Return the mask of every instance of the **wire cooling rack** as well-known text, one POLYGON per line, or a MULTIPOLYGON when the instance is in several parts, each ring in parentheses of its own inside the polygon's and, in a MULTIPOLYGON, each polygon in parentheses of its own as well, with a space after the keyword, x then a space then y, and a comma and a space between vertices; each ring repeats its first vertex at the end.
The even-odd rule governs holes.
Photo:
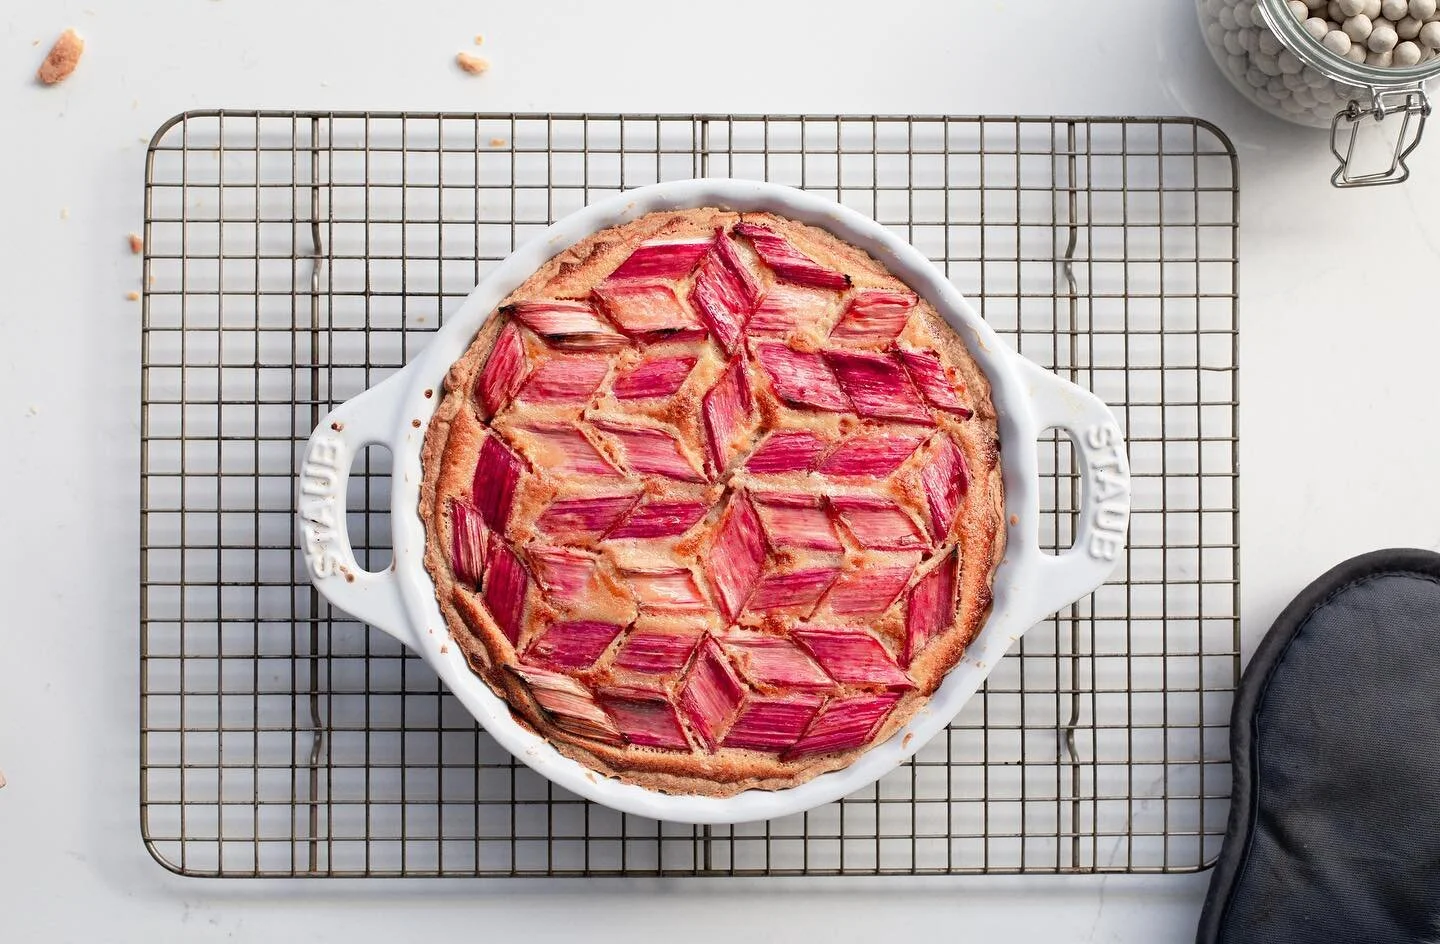
MULTIPOLYGON (((1201 869, 1217 854, 1229 802, 1228 712, 1239 671, 1236 402, 1237 179, 1233 147, 1214 126, 1186 119, 761 116, 334 114, 191 111, 156 132, 146 164, 141 493, 141 820, 147 848, 168 869, 201 876, 530 876, 586 874, 861 874, 1179 871, 1201 869), (295 471, 303 441, 325 411, 395 371, 422 346, 469 289, 517 244, 594 198, 645 183, 704 175, 760 178, 803 187, 876 217, 933 258, 1021 353, 1095 391, 1115 407, 1127 432, 1134 477, 1132 541, 1114 581, 1031 631, 944 734, 871 789, 804 815, 732 828, 675 826, 616 813, 559 791, 498 748, 415 656, 324 603, 310 588, 294 534, 295 471)), ((380 570, 388 559, 388 484, 383 457, 368 455, 352 475, 348 525, 363 566, 380 570)), ((1066 547, 1075 528, 1079 484, 1067 439, 1041 441, 1048 545, 1066 547)))

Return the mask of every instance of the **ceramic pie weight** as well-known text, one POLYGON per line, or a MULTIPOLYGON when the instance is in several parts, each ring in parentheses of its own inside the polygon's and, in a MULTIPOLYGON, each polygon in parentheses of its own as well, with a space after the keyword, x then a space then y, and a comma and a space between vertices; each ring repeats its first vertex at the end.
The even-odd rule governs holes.
POLYGON ((1197 935, 1198 944, 1389 942, 1429 942, 1440 937, 1440 718, 1440 555, 1420 549, 1374 551, 1342 563, 1307 587, 1280 616, 1256 652, 1240 683, 1232 719, 1233 795, 1229 829, 1216 866, 1197 935))

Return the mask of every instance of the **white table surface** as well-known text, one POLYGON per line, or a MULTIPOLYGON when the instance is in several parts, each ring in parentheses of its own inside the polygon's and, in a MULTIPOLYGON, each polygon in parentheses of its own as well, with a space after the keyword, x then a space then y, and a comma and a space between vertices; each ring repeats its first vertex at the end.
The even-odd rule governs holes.
POLYGON ((1414 158, 1415 180, 1406 187, 1334 192, 1325 139, 1259 114, 1226 85, 1201 45, 1191 0, 1089 0, 1050 20, 1060 0, 841 0, 801 4, 775 0, 399 4, 229 0, 11 0, 0 14, 0 418, 0 492, 13 498, 0 523, 0 767, 10 783, 0 792, 0 941, 294 940, 364 942, 411 938, 632 940, 644 927, 679 940, 836 940, 940 934, 969 940, 1191 941, 1207 877, 791 881, 205 881, 175 878, 155 865, 140 845, 137 809, 138 360, 140 264, 124 237, 140 227, 144 141, 170 114, 193 107, 379 109, 1108 114, 1195 114, 1218 122, 1240 150, 1242 191, 1241 377, 1243 617, 1248 649, 1292 593, 1328 566, 1354 553, 1386 545, 1440 546, 1434 470, 1440 465, 1433 373, 1439 336, 1435 284, 1440 248, 1440 134, 1414 158), (79 71, 63 86, 42 89, 30 77, 52 38, 73 25, 89 43, 79 71), (479 79, 460 75, 451 60, 480 31, 494 70, 479 79), (763 63, 745 54, 765 35, 763 63))

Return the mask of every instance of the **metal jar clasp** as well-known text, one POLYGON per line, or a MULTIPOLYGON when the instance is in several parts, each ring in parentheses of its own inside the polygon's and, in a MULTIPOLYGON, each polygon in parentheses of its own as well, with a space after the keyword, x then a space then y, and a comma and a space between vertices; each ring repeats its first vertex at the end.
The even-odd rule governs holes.
POLYGON ((1332 119, 1331 150, 1340 164, 1330 179, 1335 188, 1343 188, 1403 183, 1411 173, 1405 161, 1419 144, 1431 109, 1427 94, 1421 85, 1383 90, 1371 88, 1371 102, 1366 106, 1353 99, 1332 119), (1357 140, 1362 121, 1372 117, 1377 124, 1395 112, 1403 116, 1389 166, 1382 169, 1363 173, 1355 172, 1353 165, 1357 140), (1342 151, 1341 143, 1348 130, 1348 139, 1342 151))

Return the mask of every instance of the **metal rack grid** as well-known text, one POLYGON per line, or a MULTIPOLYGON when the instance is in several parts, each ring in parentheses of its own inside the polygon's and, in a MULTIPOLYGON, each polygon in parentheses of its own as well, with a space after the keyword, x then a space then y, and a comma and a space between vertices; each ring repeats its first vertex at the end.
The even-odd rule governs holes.
MULTIPOLYGON (((178 115, 155 133, 146 164, 141 463, 141 820, 147 848, 168 869, 203 876, 525 876, 591 874, 863 874, 1180 871, 1203 868, 1217 853, 1229 801, 1228 712, 1239 671, 1235 309, 1238 195, 1234 149, 1218 129, 1197 120, 856 116, 315 114, 211 111, 178 115), (877 217, 939 263, 1010 344, 1114 404, 1127 432, 1134 473, 1133 537, 1115 581, 1031 631, 947 731, 878 785, 808 814, 734 828, 676 826, 618 814, 561 792, 505 754, 398 643, 331 610, 311 589, 294 539, 294 474, 304 439, 324 412, 402 366, 471 287, 518 243, 593 198, 645 183, 703 175, 762 178, 807 188, 877 217)), ((388 481, 372 455, 352 475, 348 525, 362 563, 378 569, 388 560, 388 481)), ((1056 436, 1037 445, 1046 477, 1046 541, 1068 546, 1079 490, 1068 441, 1056 436)))

